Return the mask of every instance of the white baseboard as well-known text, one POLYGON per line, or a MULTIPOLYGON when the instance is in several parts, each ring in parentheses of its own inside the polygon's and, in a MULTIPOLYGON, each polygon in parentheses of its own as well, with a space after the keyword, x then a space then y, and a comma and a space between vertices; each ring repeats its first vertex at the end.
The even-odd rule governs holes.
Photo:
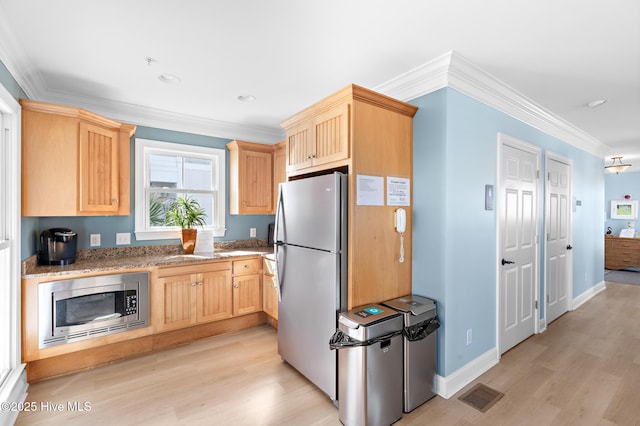
POLYGON ((459 369, 447 377, 437 376, 436 380, 437 394, 446 399, 451 397, 482 374, 494 366, 499 362, 498 352, 496 346, 459 369))
MULTIPOLYGON (((15 402, 20 403, 26 401, 28 384, 26 378, 25 364, 21 364, 19 367, 10 372, 8 376, 0 388, 0 402, 15 402)), ((19 413, 19 410, 0 410, 0 425, 13 425, 15 422, 19 413)))
MULTIPOLYGON (((485 372, 500 362, 497 349, 498 348, 494 347, 454 372, 450 375, 445 377, 437 375, 436 380, 436 393, 447 400, 485 372)), ((606 283, 602 281, 572 300, 571 306, 571 310, 574 310, 598 294, 606 289, 606 283)), ((539 332, 546 331, 546 323, 545 319, 540 319, 539 326, 539 332)))
POLYGON ((539 334, 545 332, 547 328, 546 319, 547 318, 540 318, 539 321, 537 334, 539 334))
POLYGON ((606 285, 605 281, 601 281, 601 282, 594 286, 590 288, 572 300, 571 307, 571 311, 576 309, 598 294, 606 289, 606 285))

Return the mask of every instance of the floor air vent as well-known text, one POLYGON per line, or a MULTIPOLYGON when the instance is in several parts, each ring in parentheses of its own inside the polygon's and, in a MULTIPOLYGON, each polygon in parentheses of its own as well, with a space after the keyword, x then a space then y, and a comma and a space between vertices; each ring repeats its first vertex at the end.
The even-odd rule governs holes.
POLYGON ((483 384, 479 383, 464 394, 458 399, 484 413, 504 396, 504 394, 483 384))

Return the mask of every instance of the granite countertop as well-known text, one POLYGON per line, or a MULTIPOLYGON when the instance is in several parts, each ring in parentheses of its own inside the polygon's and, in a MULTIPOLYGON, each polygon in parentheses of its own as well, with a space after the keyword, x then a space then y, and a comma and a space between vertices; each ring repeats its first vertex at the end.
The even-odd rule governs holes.
POLYGON ((179 265, 217 260, 231 259, 245 256, 268 255, 273 253, 273 246, 266 245, 266 240, 249 240, 245 241, 217 242, 212 252, 203 252, 191 255, 185 255, 180 244, 115 248, 78 250, 76 261, 72 264, 63 266, 53 265, 38 265, 36 255, 32 256, 23 262, 22 269, 22 279, 35 278, 45 276, 56 276, 106 271, 114 271, 128 269, 173 265, 179 265))

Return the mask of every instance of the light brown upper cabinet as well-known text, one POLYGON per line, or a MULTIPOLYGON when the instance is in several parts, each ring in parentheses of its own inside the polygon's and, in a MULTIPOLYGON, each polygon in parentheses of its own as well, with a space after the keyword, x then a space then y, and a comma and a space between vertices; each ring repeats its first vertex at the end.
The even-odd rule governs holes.
POLYGON ((22 111, 22 216, 101 216, 130 214, 130 140, 137 128, 133 125, 120 123, 81 109, 21 99, 22 111))
POLYGON ((272 214, 274 210, 273 183, 273 145, 262 144, 235 140, 227 144, 230 155, 229 172, 230 176, 229 213, 234 214, 272 214))
POLYGON ((325 111, 311 112, 305 117, 296 116, 282 124, 286 131, 287 152, 286 157, 287 173, 302 171, 307 172, 349 158, 349 145, 350 137, 349 130, 350 106, 349 102, 341 100, 338 104, 330 105, 325 111))

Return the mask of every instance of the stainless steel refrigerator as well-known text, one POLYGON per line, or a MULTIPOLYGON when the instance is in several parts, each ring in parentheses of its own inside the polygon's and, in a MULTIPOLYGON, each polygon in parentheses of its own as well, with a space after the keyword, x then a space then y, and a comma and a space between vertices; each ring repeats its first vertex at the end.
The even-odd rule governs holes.
POLYGON ((283 360, 290 364, 330 397, 332 401, 337 401, 337 351, 330 350, 329 342, 337 327, 338 313, 347 308, 347 175, 335 173, 281 183, 275 221, 274 239, 279 289, 278 322, 278 351, 283 360))

